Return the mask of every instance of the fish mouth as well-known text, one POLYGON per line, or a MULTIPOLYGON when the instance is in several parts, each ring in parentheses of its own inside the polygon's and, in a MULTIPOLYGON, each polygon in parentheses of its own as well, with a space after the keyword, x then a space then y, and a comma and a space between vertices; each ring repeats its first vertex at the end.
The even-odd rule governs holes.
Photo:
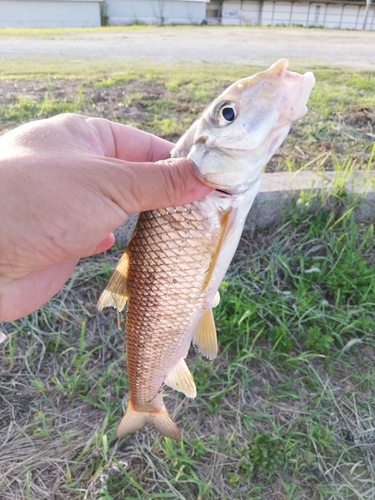
POLYGON ((259 180, 259 176, 257 176, 252 179, 244 185, 240 185, 234 186, 219 184, 211 181, 206 178, 206 176, 202 175, 198 168, 194 162, 194 161, 190 159, 193 165, 193 173, 197 180, 203 184, 214 189, 216 191, 226 196, 234 196, 245 192, 249 189, 259 180))
POLYGON ((232 196, 234 195, 229 192, 222 189, 216 189, 216 191, 227 196, 232 196))
POLYGON ((200 172, 197 166, 194 161, 190 159, 190 160, 193 165, 193 173, 199 182, 207 186, 212 188, 216 191, 228 196, 232 196, 234 194, 230 192, 231 191, 225 189, 225 187, 219 186, 218 185, 207 180, 200 172))

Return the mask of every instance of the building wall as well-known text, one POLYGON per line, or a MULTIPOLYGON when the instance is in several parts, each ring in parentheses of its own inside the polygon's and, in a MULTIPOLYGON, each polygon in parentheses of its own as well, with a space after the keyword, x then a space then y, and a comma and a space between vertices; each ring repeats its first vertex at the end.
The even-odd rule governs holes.
POLYGON ((135 0, 106 0, 108 20, 108 25, 125 25, 139 23, 160 25, 167 24, 200 24, 206 17, 206 0, 185 1, 180 0, 135 0))
POLYGON ((0 27, 28 27, 32 28, 55 27, 96 27, 101 25, 100 14, 100 3, 97 1, 56 1, 20 0, 0 0, 0 27))
MULTIPOLYGON (((267 0, 263 2, 252 0, 224 0, 222 8, 222 25, 263 25, 267 26, 288 25, 295 25, 307 27, 315 26, 318 27, 348 29, 362 29, 366 5, 365 3, 323 2, 313 1, 299 2, 284 1, 276 0, 278 1, 267 0)), ((367 22, 366 29, 371 30, 375 30, 375 3, 371 5, 367 22)))

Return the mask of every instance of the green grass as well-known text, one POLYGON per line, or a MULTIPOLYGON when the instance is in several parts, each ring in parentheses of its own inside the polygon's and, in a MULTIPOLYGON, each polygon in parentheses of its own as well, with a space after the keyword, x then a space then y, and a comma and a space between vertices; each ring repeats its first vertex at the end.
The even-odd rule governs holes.
MULTIPOLYGON (((194 401, 167 389, 166 403, 184 435, 180 444, 161 437, 149 428, 118 441, 115 436, 128 393, 123 332, 118 330, 114 312, 97 313, 95 303, 121 252, 117 251, 82 261, 62 291, 39 311, 15 323, 0 325, 8 337, 0 346, 0 496, 2 500, 50 498, 52 490, 57 498, 115 500, 146 499, 358 500, 375 498, 375 408, 375 334, 375 261, 373 224, 355 224, 353 207, 343 194, 343 183, 351 169, 373 167, 373 116, 375 112, 375 74, 320 67, 291 69, 314 69, 318 82, 309 103, 310 111, 304 120, 293 126, 292 133, 268 170, 332 169, 336 172, 334 200, 326 204, 324 193, 302 195, 280 225, 245 234, 221 290, 221 302, 215 311, 220 350, 217 360, 207 361, 192 350, 187 361, 196 382, 198 395, 194 401), (312 213, 307 209, 318 200, 319 210, 312 213)), ((0 127, 4 131, 26 121, 68 111, 97 115, 136 125, 175 141, 214 96, 232 81, 261 69, 247 66, 184 65, 159 67, 144 63, 120 63, 115 72, 106 61, 39 60, 0 62, 3 93, 0 97, 0 127)))
POLYGON ((0 39, 17 38, 29 38, 52 39, 60 39, 64 38, 75 39, 79 39, 88 36, 96 35, 97 36, 106 36, 107 34, 120 33, 125 33, 128 31, 157 28, 155 27, 157 26, 132 25, 128 26, 110 27, 86 28, 4 28, 0 29, 0 39))
POLYGON ((46 90, 43 101, 41 101, 26 98, 21 95, 17 95, 15 102, 6 108, 3 113, 3 120, 11 122, 15 121, 20 122, 25 122, 40 118, 47 118, 62 113, 77 113, 81 111, 84 105, 81 92, 79 90, 70 102, 67 98, 61 99, 51 98, 46 90))
MULTIPOLYGON (((59 490, 65 498, 91 498, 86 492, 95 492, 100 499, 160 498, 245 499, 368 499, 375 495, 374 371, 375 341, 373 330, 375 319, 375 259, 372 224, 355 224, 351 210, 338 218, 337 206, 308 216, 298 203, 292 215, 279 225, 245 236, 227 277, 221 287, 221 302, 215 312, 220 348, 219 358, 211 362, 191 351, 188 362, 196 382, 198 395, 195 401, 169 390, 166 402, 183 432, 184 440, 179 443, 160 437, 150 428, 118 441, 115 437, 115 430, 123 411, 121 400, 128 392, 123 347, 123 333, 117 330, 114 312, 97 313, 95 303, 108 273, 103 257, 82 261, 71 281, 54 300, 27 318, 2 327, 10 336, 2 348, 1 395, 6 404, 0 412, 1 434, 8 442, 6 455, 0 459, 0 482, 7 493, 12 480, 19 484, 18 491, 30 491, 30 498, 37 498, 39 476, 47 486, 59 470, 59 490), (21 448, 25 457, 20 461, 15 450, 21 448)), ((119 254, 115 252, 106 257, 114 262, 119 254)))
MULTIPOLYGON (((114 71, 112 62, 104 60, 30 58, 26 60, 18 59, 0 61, 0 71, 4 92, 0 99, 0 130, 6 131, 14 125, 36 118, 47 117, 60 112, 78 112, 95 116, 100 115, 116 121, 127 123, 174 141, 178 139, 210 101, 234 81, 264 68, 254 66, 202 64, 156 65, 146 61, 132 62, 118 61, 114 71), (35 91, 35 86, 45 88, 45 92, 35 91)), ((309 114, 302 120, 294 124, 290 133, 279 153, 270 161, 268 171, 293 170, 308 168, 318 170, 335 168, 335 162, 340 166, 350 158, 353 168, 365 168, 369 159, 375 136, 375 74, 322 66, 314 67, 292 67, 296 71, 314 70, 317 82, 309 101, 309 114)))
MULTIPOLYGON (((147 25, 141 23, 123 26, 105 26, 90 28, 0 28, 0 39, 17 38, 63 39, 61 38, 80 39, 94 35, 98 37, 103 36, 117 34, 126 34, 127 31, 132 31, 156 29, 161 30, 176 29, 176 25, 167 25, 161 26, 151 25, 147 25)), ((252 26, 248 27, 249 31, 279 29, 280 27, 252 26)), ((202 26, 192 25, 179 25, 177 29, 182 30, 187 29, 190 31, 193 29, 202 30, 202 26)), ((227 26, 224 28, 235 31, 245 27, 227 26)), ((211 25, 208 29, 220 29, 220 26, 211 25)), ((286 28, 293 29, 293 25, 286 28)))

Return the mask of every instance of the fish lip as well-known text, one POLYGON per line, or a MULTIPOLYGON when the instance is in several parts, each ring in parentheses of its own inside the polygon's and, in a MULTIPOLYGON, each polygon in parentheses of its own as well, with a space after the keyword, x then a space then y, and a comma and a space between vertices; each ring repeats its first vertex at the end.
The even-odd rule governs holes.
POLYGON ((230 197, 234 195, 229 192, 222 189, 216 189, 216 191, 220 193, 230 197))
POLYGON ((209 181, 202 176, 197 166, 194 161, 190 159, 193 165, 193 173, 197 180, 203 184, 214 189, 215 191, 219 192, 224 195, 229 196, 233 196, 244 193, 249 189, 259 180, 259 176, 255 177, 250 183, 246 184, 245 188, 241 189, 241 186, 233 190, 228 187, 224 186, 220 186, 217 184, 209 181))
POLYGON ((193 166, 193 173, 197 180, 203 184, 214 189, 217 191, 229 196, 230 196, 234 195, 228 191, 225 191, 225 188, 220 187, 213 183, 211 183, 204 178, 201 174, 197 166, 194 161, 190 159, 191 162, 193 166))

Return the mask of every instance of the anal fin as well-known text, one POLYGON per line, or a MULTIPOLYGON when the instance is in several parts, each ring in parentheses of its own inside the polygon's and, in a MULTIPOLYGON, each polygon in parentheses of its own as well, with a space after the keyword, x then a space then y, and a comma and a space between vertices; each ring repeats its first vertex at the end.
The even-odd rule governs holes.
POLYGON ((201 320, 197 328, 193 337, 193 345, 196 345, 201 353, 209 359, 213 359, 216 358, 218 352, 218 348, 216 330, 212 310, 208 309, 203 315, 201 320))
POLYGON ((122 311, 124 308, 128 299, 127 283, 127 279, 130 263, 130 256, 126 250, 118 262, 114 271, 108 283, 100 296, 97 306, 100 311, 104 308, 109 307, 114 307, 118 311, 122 311))
POLYGON ((166 377, 164 383, 170 387, 176 390, 184 393, 187 397, 194 398, 196 397, 196 389, 194 381, 192 375, 189 370, 183 358, 181 358, 176 364, 169 372, 166 377))

